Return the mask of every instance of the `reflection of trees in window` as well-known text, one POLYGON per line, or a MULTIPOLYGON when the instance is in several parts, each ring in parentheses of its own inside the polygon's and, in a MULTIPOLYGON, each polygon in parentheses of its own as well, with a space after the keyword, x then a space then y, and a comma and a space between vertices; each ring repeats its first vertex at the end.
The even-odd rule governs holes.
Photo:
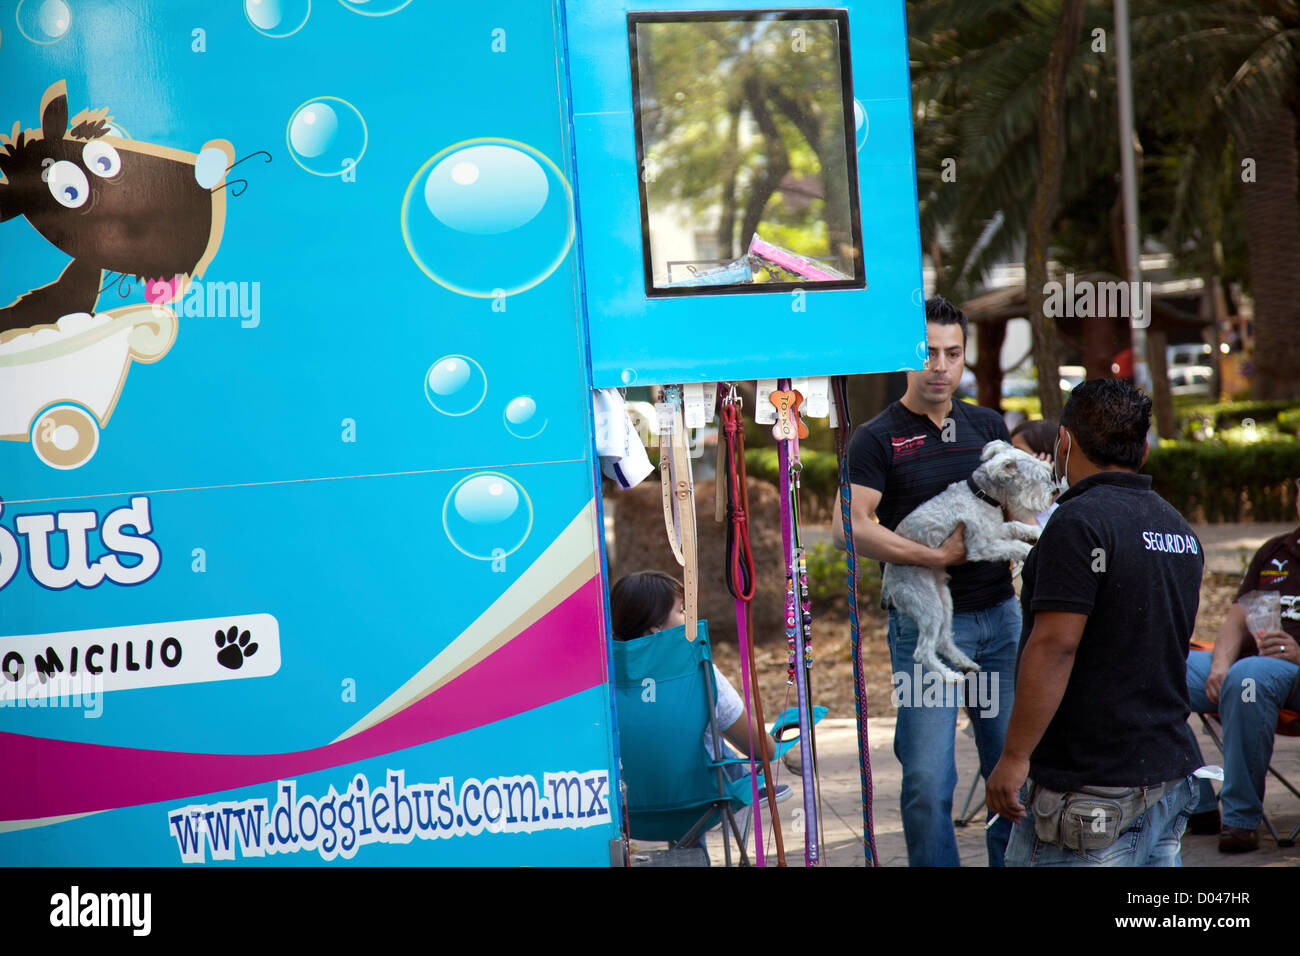
POLYGON ((733 22, 637 23, 637 39, 640 116, 647 173, 647 205, 652 211, 677 202, 695 218, 691 231, 712 230, 723 259, 742 255, 753 233, 806 256, 826 257, 836 267, 852 275, 855 256, 851 226, 838 25, 834 21, 758 20, 733 22))

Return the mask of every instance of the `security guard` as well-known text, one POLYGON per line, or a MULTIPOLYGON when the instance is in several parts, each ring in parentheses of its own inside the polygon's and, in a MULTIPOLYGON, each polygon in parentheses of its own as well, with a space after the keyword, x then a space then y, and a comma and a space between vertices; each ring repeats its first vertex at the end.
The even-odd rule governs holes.
POLYGON ((1146 457, 1151 400, 1125 379, 1088 380, 1074 389, 1063 412, 1055 460, 1070 486, 1025 564, 1021 597, 1024 625, 1017 668, 1015 700, 1002 756, 987 784, 989 807, 1016 822, 1006 854, 1007 865, 1180 865, 1180 839, 1196 794, 1191 773, 1199 765, 1185 729, 1189 711, 1185 667, 1198 606, 1204 554, 1183 516, 1150 489, 1151 478, 1136 473, 1146 457), (1017 797, 1028 778, 1027 809, 1017 797))

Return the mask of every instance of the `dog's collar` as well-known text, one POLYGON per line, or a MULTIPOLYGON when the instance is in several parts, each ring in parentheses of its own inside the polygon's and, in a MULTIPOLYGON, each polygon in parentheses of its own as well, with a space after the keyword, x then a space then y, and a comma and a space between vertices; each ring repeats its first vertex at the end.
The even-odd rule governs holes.
POLYGON ((1002 503, 985 492, 974 483, 973 478, 969 478, 965 481, 972 493, 978 498, 988 504, 999 509, 1003 508, 1002 503))

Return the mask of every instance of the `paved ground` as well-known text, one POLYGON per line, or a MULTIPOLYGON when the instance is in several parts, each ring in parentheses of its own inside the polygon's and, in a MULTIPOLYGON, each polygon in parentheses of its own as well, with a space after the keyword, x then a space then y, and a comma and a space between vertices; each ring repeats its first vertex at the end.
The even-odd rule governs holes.
POLYGON ((1250 559, 1261 544, 1268 539, 1295 529, 1296 523, 1238 523, 1234 524, 1203 524, 1193 525, 1193 529, 1206 550, 1206 571, 1237 574, 1243 573, 1250 559))
MULTIPOLYGON (((825 858, 829 866, 863 866, 861 803, 854 720, 828 718, 818 725, 818 746, 821 763, 822 802, 825 818, 825 858)), ((892 752, 893 718, 879 718, 870 723, 875 832, 881 866, 907 866, 907 861, 898 804, 902 770, 892 752)), ((1300 847, 1278 848, 1261 826, 1261 847, 1255 852, 1237 855, 1219 854, 1215 836, 1185 836, 1183 844, 1183 866, 1210 867, 1300 867, 1300 847)), ((783 768, 777 778, 791 785, 795 795, 780 806, 788 864, 803 866, 803 834, 795 831, 805 816, 798 776, 783 768)), ((1275 826, 1288 832, 1300 823, 1300 801, 1270 777, 1264 806, 1275 826)), ((957 731, 956 750, 959 781, 955 797, 955 813, 960 811, 978 767, 974 738, 964 728, 957 731)), ((980 811, 976 822, 956 830, 963 866, 987 866, 983 827, 984 811, 980 811)), ((1300 738, 1278 738, 1273 765, 1300 787, 1300 738)), ((725 861, 720 830, 709 833, 708 844, 712 865, 721 867, 725 861)), ((649 859, 636 862, 657 861, 665 845, 642 842, 635 846, 649 859)), ((1206 735, 1198 733, 1206 759, 1217 763, 1215 745, 1206 735)), ((977 806, 982 799, 982 782, 976 789, 973 804, 977 806)))

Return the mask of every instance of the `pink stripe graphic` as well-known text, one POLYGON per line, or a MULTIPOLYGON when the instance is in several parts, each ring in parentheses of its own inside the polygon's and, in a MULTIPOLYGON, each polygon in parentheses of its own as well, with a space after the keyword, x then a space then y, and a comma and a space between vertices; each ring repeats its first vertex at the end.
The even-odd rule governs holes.
POLYGON ((598 575, 585 583, 550 612, 490 656, 448 684, 373 727, 341 741, 305 751, 257 755, 206 754, 145 750, 0 733, 0 763, 8 770, 10 785, 0 788, 0 820, 23 820, 116 808, 207 794, 309 773, 401 750, 513 716, 599 685, 606 679, 601 642, 597 638, 601 589, 598 575))

